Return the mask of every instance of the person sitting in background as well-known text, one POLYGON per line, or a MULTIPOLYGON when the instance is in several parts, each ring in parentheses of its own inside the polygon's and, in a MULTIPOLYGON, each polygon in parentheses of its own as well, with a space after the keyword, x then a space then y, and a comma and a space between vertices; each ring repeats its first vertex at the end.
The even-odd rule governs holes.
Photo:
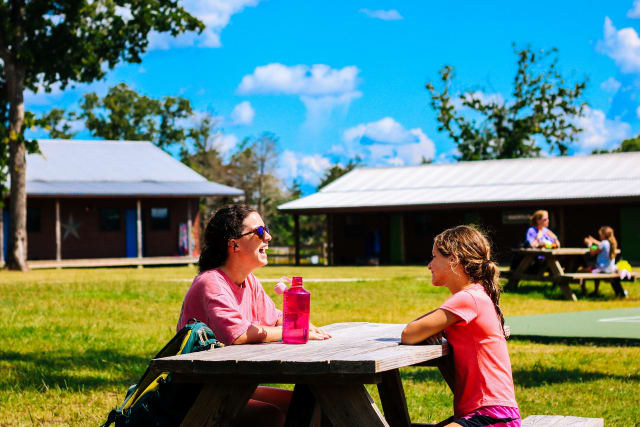
MULTIPOLYGON (((618 246, 617 241, 614 235, 614 230, 609 226, 602 226, 598 232, 600 240, 595 239, 590 235, 584 239, 585 244, 590 248, 590 256, 596 256, 595 265, 589 270, 593 273, 613 273, 617 271, 617 268, 615 263, 616 253, 618 246)), ((598 295, 599 285, 599 281, 595 281, 595 285, 593 295, 598 295)))
POLYGON ((531 248, 546 248, 548 249, 560 247, 560 242, 557 236, 548 228, 549 222, 549 215, 547 210, 537 210, 531 217, 531 227, 527 230, 526 239, 527 242, 531 248))

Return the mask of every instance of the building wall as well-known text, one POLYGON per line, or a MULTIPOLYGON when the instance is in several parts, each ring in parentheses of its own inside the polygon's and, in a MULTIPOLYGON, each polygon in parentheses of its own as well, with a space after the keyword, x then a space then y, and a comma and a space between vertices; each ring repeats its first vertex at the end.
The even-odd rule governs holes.
POLYGON ((502 263, 508 263, 511 257, 511 250, 524 242, 529 223, 528 217, 537 209, 547 209, 550 215, 550 227, 559 237, 563 247, 582 247, 584 236, 591 235, 597 238, 599 226, 606 225, 613 227, 624 258, 633 261, 640 261, 640 203, 610 203, 570 204, 546 206, 542 203, 534 206, 505 205, 500 207, 469 209, 440 209, 379 213, 332 213, 334 261, 336 265, 355 264, 364 264, 368 263, 367 238, 374 229, 380 230, 382 253, 379 260, 383 264, 422 264, 431 256, 433 240, 436 235, 447 228, 462 224, 477 224, 487 233, 493 242, 494 256, 502 263), (393 262, 389 255, 393 237, 389 219, 394 215, 402 215, 403 228, 404 262, 393 262))
MULTIPOLYGON (((102 258, 123 257, 127 256, 126 245, 126 210, 136 210, 136 198, 97 198, 93 199, 69 198, 60 200, 60 209, 62 252, 62 259, 87 258, 102 258), (100 230, 100 209, 115 209, 120 215, 118 229, 111 231, 100 230)), ((199 254, 200 250, 198 229, 200 229, 199 200, 195 198, 188 199, 166 198, 150 198, 141 200, 143 231, 143 256, 165 256, 180 255, 178 245, 180 224, 187 222, 188 203, 191 205, 191 215, 194 231, 195 255, 199 254), (151 208, 168 208, 168 229, 152 229, 151 208)), ((40 214, 39 231, 28 231, 28 260, 44 259, 56 259, 55 230, 55 200, 46 198, 29 198, 27 204, 28 209, 36 208, 40 214)))

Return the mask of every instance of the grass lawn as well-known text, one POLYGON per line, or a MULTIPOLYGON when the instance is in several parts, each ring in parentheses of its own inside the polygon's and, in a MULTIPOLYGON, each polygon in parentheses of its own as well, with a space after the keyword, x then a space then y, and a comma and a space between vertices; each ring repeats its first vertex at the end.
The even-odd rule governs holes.
MULTIPOLYGON (((128 386, 137 381, 148 361, 173 335, 183 296, 196 268, 177 268, 45 270, 26 273, 0 271, 0 425, 96 425, 105 421, 107 413, 120 403, 128 386)), ((509 344, 517 396, 523 417, 533 414, 557 414, 604 418, 607 425, 640 425, 640 345, 604 345, 575 341, 538 342, 510 339, 509 344)), ((304 286, 312 292, 312 321, 319 325, 345 321, 404 323, 439 305, 448 295, 448 290, 431 287, 428 269, 421 267, 306 267, 274 266, 258 270, 256 275, 264 280, 265 288, 281 307, 281 297, 274 296, 272 280, 285 274, 328 280, 307 282, 304 286), (370 280, 332 283, 331 278, 358 278, 370 280)), ((528 283, 516 293, 503 294, 502 305, 505 316, 640 306, 640 284, 626 285, 630 295, 626 300, 614 299, 609 285, 602 284, 603 298, 562 301, 560 291, 544 284, 528 283)), ((452 396, 436 368, 406 368, 402 372, 410 413, 413 421, 430 422, 446 418, 452 411, 452 396)), ((377 399, 376 387, 370 387, 371 394, 377 399)))

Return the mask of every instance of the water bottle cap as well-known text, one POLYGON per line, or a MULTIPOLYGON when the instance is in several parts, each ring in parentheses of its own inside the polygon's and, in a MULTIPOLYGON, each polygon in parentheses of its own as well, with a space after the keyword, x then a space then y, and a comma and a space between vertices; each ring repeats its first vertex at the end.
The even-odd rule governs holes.
POLYGON ((302 277, 297 276, 293 276, 295 277, 292 277, 292 283, 291 285, 292 287, 297 286, 302 286, 302 277))

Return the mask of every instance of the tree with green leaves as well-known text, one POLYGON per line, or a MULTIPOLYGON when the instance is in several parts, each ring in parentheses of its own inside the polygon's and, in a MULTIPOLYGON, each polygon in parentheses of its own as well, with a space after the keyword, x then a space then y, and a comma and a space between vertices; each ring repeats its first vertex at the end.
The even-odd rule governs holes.
POLYGON ((265 216, 275 213, 275 205, 282 197, 282 184, 275 174, 275 170, 279 156, 278 139, 271 133, 266 132, 257 138, 247 138, 240 143, 237 150, 232 156, 229 164, 232 169, 231 173, 236 179, 235 187, 243 189, 245 193, 245 202, 253 206, 265 216))
POLYGON ((567 83, 558 69, 557 49, 535 52, 529 47, 519 51, 513 47, 518 59, 511 97, 484 97, 482 92, 468 90, 459 95, 452 94, 451 87, 455 76, 453 67, 446 65, 439 71, 443 88, 439 92, 433 83, 428 83, 426 87, 430 95, 430 105, 438 113, 439 131, 446 131, 457 145, 460 155, 458 160, 478 160, 529 157, 539 156, 541 149, 535 139, 542 139, 548 144, 550 152, 557 152, 561 155, 566 155, 570 145, 581 131, 575 119, 583 114, 586 103, 579 101, 586 86, 587 79, 573 84, 567 83))
POLYGON ((640 135, 623 140, 619 146, 611 150, 603 149, 597 149, 592 151, 592 154, 621 153, 619 152, 635 152, 640 151, 640 135))
POLYGON ((362 160, 358 155, 354 159, 350 159, 344 166, 340 163, 333 163, 329 169, 327 169, 318 186, 318 191, 337 179, 349 172, 358 166, 361 166, 362 160))
POLYGON ((52 139, 70 139, 75 136, 76 132, 74 132, 70 123, 71 120, 75 119, 75 112, 68 113, 63 109, 54 106, 51 110, 37 118, 35 126, 41 128, 47 132, 52 139))
POLYGON ((27 89, 37 92, 39 88, 46 90, 57 84, 63 89, 71 82, 92 82, 103 77, 107 68, 112 68, 121 61, 139 63, 148 45, 148 36, 151 31, 168 32, 174 36, 187 31, 200 31, 205 27, 198 19, 192 16, 174 0, 2 0, 0 4, 0 50, 2 85, 0 104, 8 113, 8 120, 0 122, 2 143, 8 145, 9 158, 0 160, 3 166, 8 163, 11 181, 10 198, 11 220, 8 259, 8 268, 27 270, 26 199, 26 158, 27 143, 24 136, 25 127, 30 127, 32 118, 25 110, 24 93, 27 89))
POLYGON ((184 144, 189 132, 182 126, 177 126, 176 121, 192 116, 193 111, 190 100, 180 97, 167 96, 160 100, 139 94, 124 83, 112 87, 102 99, 95 93, 84 94, 84 99, 80 107, 82 111, 78 118, 83 120, 87 129, 95 136, 110 140, 141 140, 152 141, 161 148, 165 148, 175 143, 184 144))
POLYGON ((123 82, 110 88, 102 99, 94 92, 84 94, 79 112, 62 110, 56 107, 36 119, 36 125, 49 133, 50 137, 69 139, 75 136, 70 122, 83 122, 83 126, 94 136, 110 140, 138 140, 151 141, 163 149, 176 144, 185 150, 187 141, 198 137, 199 130, 185 125, 188 119, 194 119, 194 112, 189 99, 170 96, 158 99, 139 94, 123 82))

